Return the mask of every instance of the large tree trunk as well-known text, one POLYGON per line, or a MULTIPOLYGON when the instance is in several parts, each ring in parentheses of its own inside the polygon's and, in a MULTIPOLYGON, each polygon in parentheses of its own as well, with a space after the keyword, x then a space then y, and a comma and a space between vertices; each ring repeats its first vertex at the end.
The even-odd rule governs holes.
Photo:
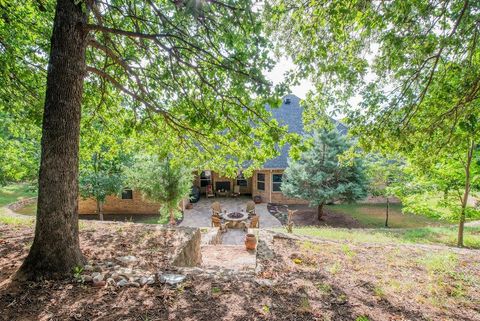
POLYGON ((56 11, 52 36, 50 57, 48 69, 46 95, 44 109, 41 149, 41 161, 39 175, 39 189, 37 214, 34 240, 28 255, 17 273, 17 278, 21 280, 65 277, 71 273, 74 267, 83 265, 84 261, 79 245, 78 224, 78 158, 81 105, 83 90, 83 80, 85 72, 85 53, 87 42, 87 12, 82 10, 83 0, 76 5, 73 0, 57 0, 56 11))
POLYGON ((475 143, 472 141, 470 144, 465 165, 465 176, 466 174, 464 193, 461 204, 461 212, 459 220, 458 237, 457 242, 457 246, 462 247, 464 246, 463 237, 464 239, 464 233, 465 213, 468 202, 469 195, 471 186, 470 173, 471 164, 473 156, 473 153, 475 149, 475 143))
POLYGON ((317 210, 318 219, 319 221, 323 220, 323 209, 324 203, 322 203, 318 205, 317 210))

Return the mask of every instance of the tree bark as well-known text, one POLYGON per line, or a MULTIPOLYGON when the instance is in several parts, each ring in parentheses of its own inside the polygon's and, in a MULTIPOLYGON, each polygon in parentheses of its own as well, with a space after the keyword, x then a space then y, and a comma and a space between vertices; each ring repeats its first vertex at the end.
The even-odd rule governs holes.
POLYGON ((174 209, 172 208, 170 208, 170 224, 171 226, 175 226, 176 224, 174 214, 174 209))
POLYGON ((465 165, 465 184, 464 193, 461 204, 461 212, 459 220, 458 236, 457 243, 457 247, 464 247, 464 233, 465 213, 468 202, 469 195, 471 186, 470 175, 471 161, 472 163, 473 153, 475 149, 475 144, 472 140, 467 153, 467 157, 465 165))
POLYGON ((97 201, 97 213, 99 216, 99 220, 103 221, 104 220, 103 213, 103 202, 98 200, 97 201))
POLYGON ((389 197, 386 197, 386 212, 385 227, 388 227, 389 213, 389 197))
POLYGON ((318 205, 317 210, 318 219, 319 221, 323 220, 323 209, 324 203, 322 203, 318 205))
POLYGON ((15 276, 20 280, 31 280, 59 278, 70 275, 73 268, 84 264, 84 258, 80 250, 78 230, 78 162, 79 136, 83 82, 86 68, 85 53, 87 42, 87 11, 82 9, 83 1, 75 5, 74 0, 57 0, 48 69, 46 95, 44 109, 41 148, 41 160, 39 176, 38 204, 34 240, 28 255, 15 276))

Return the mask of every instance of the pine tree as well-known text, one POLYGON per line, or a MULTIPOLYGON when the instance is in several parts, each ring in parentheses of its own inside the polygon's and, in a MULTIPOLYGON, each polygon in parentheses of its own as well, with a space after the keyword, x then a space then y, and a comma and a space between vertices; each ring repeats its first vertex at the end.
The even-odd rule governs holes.
POLYGON ((341 157, 350 147, 350 143, 335 130, 321 130, 314 133, 311 138, 312 144, 308 150, 302 153, 300 159, 296 161, 289 160, 289 165, 284 174, 284 179, 282 185, 282 191, 286 196, 300 198, 310 201, 310 206, 317 206, 318 212, 318 219, 321 220, 323 213, 323 207, 327 202, 334 201, 343 201, 352 202, 366 197, 368 183, 366 178, 361 160, 356 158, 342 162, 341 157))

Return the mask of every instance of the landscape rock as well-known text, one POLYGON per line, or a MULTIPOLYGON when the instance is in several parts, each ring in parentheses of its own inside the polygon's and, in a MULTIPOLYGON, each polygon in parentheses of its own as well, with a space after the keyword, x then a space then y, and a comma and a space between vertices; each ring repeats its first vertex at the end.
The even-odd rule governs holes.
POLYGON ((96 283, 94 279, 93 285, 96 287, 104 287, 106 284, 107 283, 103 280, 97 282, 96 283))
POLYGON ((185 275, 175 274, 159 274, 158 278, 161 283, 165 283, 171 285, 175 285, 180 283, 183 282, 186 276, 185 275))
POLYGON ((119 287, 123 287, 127 285, 129 282, 127 280, 123 279, 121 279, 121 280, 117 282, 117 286, 119 287))
POLYGON ((97 283, 102 281, 104 280, 104 276, 101 274, 99 273, 96 275, 94 277, 92 273, 93 279, 93 283, 97 283))
POLYGON ((83 269, 85 270, 83 271, 90 272, 94 271, 94 270, 93 266, 89 265, 85 265, 83 269))
POLYGON ((121 262, 128 265, 131 264, 136 263, 138 260, 135 256, 129 255, 126 256, 118 257, 116 259, 121 262))
POLYGON ((93 281, 93 277, 89 275, 83 275, 82 278, 83 282, 88 283, 92 282, 93 281))

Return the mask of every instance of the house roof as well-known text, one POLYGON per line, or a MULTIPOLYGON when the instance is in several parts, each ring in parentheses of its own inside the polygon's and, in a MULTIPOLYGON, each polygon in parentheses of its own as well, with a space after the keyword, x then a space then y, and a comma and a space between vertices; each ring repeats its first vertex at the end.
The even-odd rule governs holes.
MULTIPOLYGON (((300 104, 300 98, 292 94, 289 95, 284 96, 282 105, 278 108, 272 108, 268 105, 266 109, 271 112, 274 118, 278 121, 280 125, 288 125, 288 133, 296 133, 302 136, 305 134, 303 124, 302 116, 304 108, 300 104)), ((264 163, 263 168, 268 169, 283 169, 288 167, 288 158, 290 146, 289 144, 285 144, 282 148, 279 156, 264 163)), ((349 129, 343 124, 337 120, 330 118, 341 135, 346 135, 349 129)))

